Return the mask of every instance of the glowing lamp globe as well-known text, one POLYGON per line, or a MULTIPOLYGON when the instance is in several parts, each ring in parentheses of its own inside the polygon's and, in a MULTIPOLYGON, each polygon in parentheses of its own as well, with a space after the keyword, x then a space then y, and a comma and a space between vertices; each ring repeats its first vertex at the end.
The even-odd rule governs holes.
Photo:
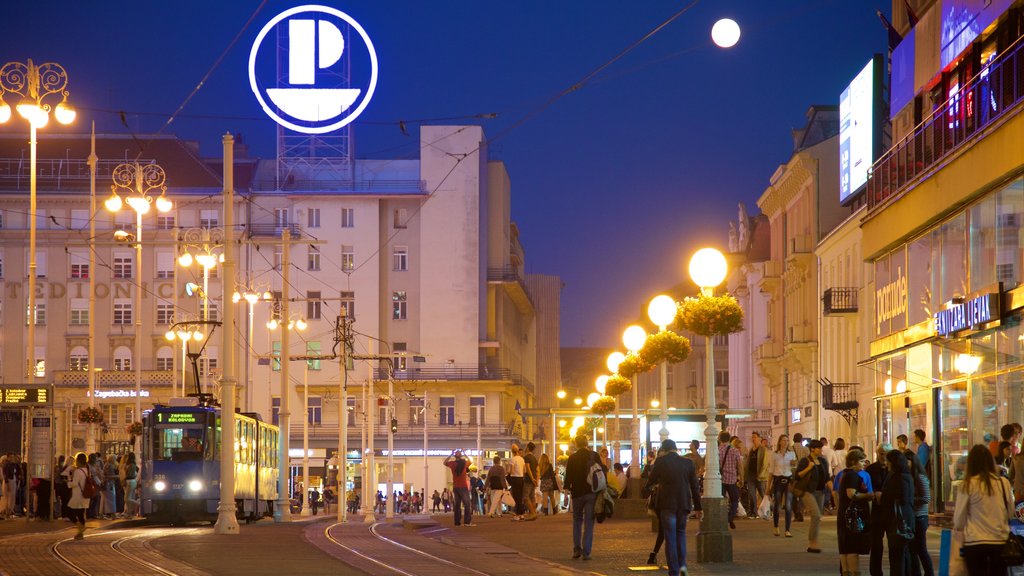
POLYGON ((701 288, 712 288, 718 286, 725 278, 727 271, 727 263, 721 252, 713 248, 704 248, 699 250, 694 254, 689 263, 689 273, 693 281, 701 288))
POLYGON ((607 359, 606 365, 610 372, 616 373, 618 372, 618 368, 621 363, 625 358, 625 355, 620 352, 616 351, 610 354, 607 359))
POLYGON ((641 327, 637 325, 631 325, 623 332, 623 345, 631 352, 637 352, 642 348, 647 337, 646 331, 641 327))
POLYGON ((73 107, 64 100, 55 107, 55 116, 58 122, 65 125, 71 124, 75 120, 77 113, 73 107))
POLYGON ((677 311, 675 301, 670 297, 666 295, 660 295, 653 298, 648 307, 648 316, 653 323, 663 329, 667 326, 674 320, 677 311))
POLYGON ((722 48, 730 48, 737 44, 740 38, 741 32, 737 23, 733 20, 726 18, 718 21, 714 24, 711 33, 712 39, 716 45, 722 48))
POLYGON ((580 406, 583 402, 583 398, 576 396, 573 401, 576 406, 580 406))
POLYGON ((11 115, 11 109, 10 105, 5 102, 1 97, 0 100, 0 124, 5 123, 10 119, 11 115))
POLYGON ((593 405, 594 402, 601 397, 601 394, 600 394, 596 392, 589 394, 586 399, 587 406, 588 405, 593 405))
POLYGON ((565 398, 567 394, 565 390, 561 389, 556 392, 557 399, 563 399, 565 398))
POLYGON ((573 418, 572 423, 573 427, 576 428, 583 426, 584 422, 585 422, 583 417, 581 416, 577 416, 573 418))
POLYGON ((605 395, 606 384, 609 378, 607 375, 601 375, 596 378, 595 385, 596 390, 602 395, 605 395))
POLYGON ((652 408, 656 408, 660 407, 660 401, 657 399, 653 399, 649 402, 652 408))

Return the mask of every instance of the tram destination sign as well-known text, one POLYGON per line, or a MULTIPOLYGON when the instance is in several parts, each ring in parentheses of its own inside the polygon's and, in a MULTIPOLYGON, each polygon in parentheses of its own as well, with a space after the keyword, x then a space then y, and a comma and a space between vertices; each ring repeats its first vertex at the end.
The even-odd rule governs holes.
POLYGON ((936 332, 941 336, 946 337, 966 329, 977 327, 1000 318, 1000 293, 991 293, 975 297, 952 305, 935 313, 936 332))
POLYGON ((49 387, 0 387, 0 407, 48 405, 52 399, 52 395, 49 387))

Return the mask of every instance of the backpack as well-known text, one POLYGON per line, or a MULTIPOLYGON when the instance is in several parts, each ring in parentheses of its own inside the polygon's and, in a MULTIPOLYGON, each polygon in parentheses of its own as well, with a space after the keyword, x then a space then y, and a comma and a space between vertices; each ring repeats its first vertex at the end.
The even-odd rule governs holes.
POLYGON ((599 460, 595 455, 587 474, 587 484, 590 488, 592 492, 599 492, 607 488, 607 481, 606 474, 599 460))
POLYGON ((85 482, 81 489, 83 498, 88 499, 95 497, 98 493, 98 487, 92 476, 86 468, 85 471, 85 482))

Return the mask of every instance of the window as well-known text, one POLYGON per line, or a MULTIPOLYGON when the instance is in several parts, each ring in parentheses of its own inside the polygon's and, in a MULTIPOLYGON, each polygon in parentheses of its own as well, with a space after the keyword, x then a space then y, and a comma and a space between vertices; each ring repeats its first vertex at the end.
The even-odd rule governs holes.
POLYGON ((275 270, 282 270, 283 262, 283 250, 282 246, 274 246, 273 262, 273 266, 275 270))
POLYGON ((104 423, 108 425, 115 425, 119 424, 119 410, 120 406, 116 404, 102 404, 100 405, 104 418, 104 423))
POLYGON ((87 349, 81 346, 77 346, 72 349, 69 355, 68 369, 72 371, 84 371, 88 370, 88 358, 87 349))
POLYGON ((118 325, 123 325, 132 324, 133 320, 133 309, 131 299, 118 298, 114 300, 113 309, 113 324, 118 325))
POLYGON ((174 323, 174 308, 173 303, 157 303, 156 310, 156 323, 166 325, 174 323))
POLYGON ((320 228, 320 208, 308 208, 307 211, 307 228, 320 228))
POLYGON ((156 253, 156 279, 174 279, 175 261, 172 253, 168 251, 161 251, 156 253))
POLYGON ((114 230, 122 230, 134 233, 135 229, 135 221, 133 216, 134 212, 131 210, 123 210, 114 213, 114 222, 113 226, 114 230))
MULTIPOLYGON (((35 325, 46 325, 46 302, 39 302, 38 299, 36 303, 35 318, 35 325)), ((26 304, 26 326, 29 319, 28 308, 26 304)))
POLYGON ((408 218, 407 209, 403 208, 394 209, 393 226, 396 229, 403 229, 407 228, 407 224, 408 218))
POLYGON ((289 212, 287 208, 278 208, 274 210, 274 219, 275 227, 280 228, 289 226, 289 212))
POLYGON ((340 308, 344 310, 345 316, 349 318, 355 318, 355 295, 354 291, 342 291, 340 294, 340 308))
POLYGON ((281 398, 275 395, 272 399, 272 407, 271 420, 274 425, 278 425, 279 423, 280 404, 281 398))
POLYGON ((341 208, 341 228, 354 228, 354 208, 341 208))
MULTIPOLYGON (((306 356, 319 356, 322 354, 320 342, 307 341, 306 346, 306 356)), ((308 369, 317 371, 321 369, 321 360, 316 359, 314 360, 307 360, 307 365, 308 369)))
POLYGON ((205 210, 200 210, 200 214, 199 227, 208 229, 219 227, 219 214, 217 210, 205 210))
MULTIPOLYGON (((36 278, 45 278, 47 275, 47 255, 45 251, 39 251, 36 255, 36 278)), ((28 276, 29 258, 28 252, 26 249, 24 262, 25 262, 26 279, 28 276)))
POLYGON ((215 302, 207 301, 207 320, 215 321, 219 321, 219 304, 215 302))
POLYGON ((356 399, 353 397, 349 397, 347 401, 348 426, 353 428, 356 424, 356 399))
POLYGON ((350 272, 354 270, 354 247, 350 245, 342 245, 341 250, 341 267, 343 272, 350 272))
POLYGON ((70 213, 70 228, 72 229, 83 230, 89 227, 89 211, 82 209, 72 209, 70 213))
POLYGON ((281 371, 281 341, 274 341, 272 344, 272 354, 273 358, 272 363, 272 371, 281 371))
POLYGON ((45 377, 45 362, 46 352, 45 347, 35 347, 35 377, 45 377))
POLYGON ((172 347, 168 346, 164 346, 157 349, 156 366, 156 370, 161 371, 174 371, 174 351, 172 347))
POLYGON ((440 399, 439 424, 444 425, 453 426, 455 423, 455 396, 442 396, 440 399))
POLYGON ((312 271, 318 271, 321 269, 320 254, 319 248, 315 246, 309 246, 307 261, 307 270, 312 271))
POLYGON ((395 291, 392 296, 393 310, 393 320, 407 320, 407 297, 405 291, 395 291))
POLYGON ((729 383, 729 374, 728 369, 715 369, 715 387, 728 387, 729 383))
POLYGON ((425 410, 423 397, 412 397, 408 399, 409 405, 409 421, 410 425, 417 426, 425 424, 425 410))
POLYGON ((728 346, 728 335, 714 335, 713 342, 714 346, 720 346, 724 347, 728 346))
POLYGON ((89 317, 88 300, 84 298, 72 298, 70 301, 70 324, 78 326, 89 324, 89 317))
POLYGON ((318 396, 308 396, 307 413, 307 422, 311 425, 317 425, 321 424, 322 412, 322 398, 318 396))
POLYGON ((408 246, 395 246, 393 250, 393 271, 408 271, 408 246))
POLYGON ((69 255, 70 269, 69 279, 80 279, 84 280, 89 278, 89 274, 88 253, 83 250, 72 250, 69 255))
POLYGON ((45 209, 37 209, 36 225, 37 229, 46 229, 48 226, 48 221, 47 214, 45 209))
POLYGON ((399 372, 407 370, 407 358, 405 354, 407 350, 407 344, 404 342, 393 342, 391 349, 394 354, 393 363, 393 369, 399 372))
POLYGON ((378 398, 377 402, 378 408, 377 423, 383 425, 388 425, 391 423, 388 422, 389 418, 388 411, 389 407, 387 398, 378 398))
POLYGON ((115 255, 113 259, 113 277, 119 279, 131 279, 133 275, 132 257, 128 255, 115 255))
POLYGON ((307 294, 307 308, 306 315, 308 320, 317 320, 321 319, 321 311, 322 307, 321 292, 317 291, 309 291, 307 294))
POLYGON ((483 426, 485 423, 485 402, 486 398, 483 396, 470 396, 470 425, 478 425, 483 426))
POLYGON ((124 346, 122 346, 115 349, 113 357, 113 371, 132 371, 132 363, 131 352, 129 348, 124 346))
POLYGON ((205 350, 205 357, 201 357, 198 364, 200 375, 213 375, 219 366, 218 357, 218 348, 214 346, 207 346, 205 350))
POLYGON ((157 228, 161 230, 170 230, 175 228, 175 215, 157 215, 157 228))

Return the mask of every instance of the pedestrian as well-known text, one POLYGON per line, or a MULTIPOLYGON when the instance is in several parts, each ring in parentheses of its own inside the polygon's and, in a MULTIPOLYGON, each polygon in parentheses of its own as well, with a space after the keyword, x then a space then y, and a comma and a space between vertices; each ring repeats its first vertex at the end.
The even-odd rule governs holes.
POLYGON ((101 493, 102 514, 104 518, 110 519, 116 517, 118 504, 116 498, 117 486, 120 476, 116 460, 114 455, 111 454, 106 457, 103 467, 104 484, 101 493))
MULTIPOLYGON (((102 471, 103 465, 99 453, 91 453, 87 459, 88 465, 91 476, 98 489, 102 488, 104 484, 104 480, 102 471)), ((101 496, 99 493, 90 499, 87 515, 87 518, 94 519, 98 517, 102 514, 100 506, 101 496)))
POLYGON ((827 482, 827 464, 821 454, 822 446, 820 440, 811 440, 808 445, 809 454, 797 463, 796 486, 802 493, 800 497, 805 512, 810 515, 810 524, 808 530, 808 544, 807 553, 821 553, 819 537, 823 499, 823 491, 827 482))
MULTIPOLYGON (((540 483, 539 487, 542 495, 541 506, 544 510, 545 515, 555 515, 558 511, 558 505, 555 494, 558 490, 558 479, 549 457, 546 453, 541 455, 538 468, 540 477, 540 483)), ((618 466, 622 469, 620 464, 615 464, 618 466)))
POLYGON ((432 496, 432 512, 441 512, 441 507, 440 509, 442 498, 438 491, 437 492, 436 488, 432 496))
POLYGON ((745 476, 748 496, 747 509, 749 519, 757 518, 757 511, 761 500, 765 495, 768 481, 770 477, 771 459, 768 454, 768 450, 763 447, 759 432, 751 432, 751 447, 748 453, 745 465, 745 476))
POLYGON ((664 536, 668 575, 677 576, 686 571, 686 523, 691 510, 701 511, 699 489, 692 461, 679 456, 675 442, 669 438, 662 442, 663 455, 656 459, 647 481, 648 490, 656 484, 658 488, 657 507, 661 531, 664 536))
POLYGON ((691 440, 689 447, 690 451, 684 456, 694 462, 697 472, 696 471, 698 478, 703 478, 705 471, 705 460, 699 453, 700 441, 696 439, 691 440))
POLYGON ((870 528, 871 528, 871 544, 869 560, 869 570, 870 576, 883 576, 882 555, 884 551, 884 540, 886 533, 881 507, 879 503, 882 493, 882 488, 889 474, 885 461, 885 455, 893 449, 889 443, 880 443, 876 448, 876 460, 867 466, 865 470, 869 475, 874 492, 875 499, 872 508, 870 528))
POLYGON ((488 516, 492 518, 501 516, 502 499, 508 488, 508 484, 506 480, 506 473, 501 464, 501 457, 496 455, 493 459, 493 463, 487 474, 486 483, 490 499, 488 511, 488 516))
POLYGON ((955 504, 953 521, 954 529, 962 531, 964 536, 963 556, 969 576, 1003 575, 1008 572, 999 552, 1009 537, 1008 519, 1013 517, 1013 502, 1008 482, 996 474, 994 462, 989 451, 982 445, 975 445, 968 453, 966 474, 955 504))
POLYGON ((538 516, 537 509, 538 506, 536 493, 539 482, 539 464, 537 458, 534 454, 535 446, 534 442, 527 442, 525 454, 523 454, 524 464, 523 488, 524 502, 527 513, 523 520, 528 521, 532 521, 536 520, 538 516))
POLYGON ((626 492, 628 487, 628 478, 624 466, 620 463, 616 463, 612 466, 614 471, 613 475, 615 479, 616 486, 619 491, 619 498, 626 498, 627 496, 626 492))
POLYGON ((132 518, 139 515, 140 508, 139 503, 139 496, 138 477, 139 469, 136 463, 136 457, 133 451, 127 454, 125 469, 125 504, 124 515, 128 518, 132 518))
POLYGON ((931 447, 927 444, 924 430, 920 429, 915 429, 913 433, 914 437, 914 445, 911 446, 927 476, 931 478, 930 464, 931 447))
MULTIPOLYGON (((831 457, 829 460, 830 470, 832 478, 835 478, 839 472, 847 468, 846 461, 846 456, 847 452, 845 440, 842 438, 837 438, 834 443, 831 457)), ((838 497, 835 501, 838 502, 838 497)))
POLYGON ((657 534, 654 546, 647 560, 648 565, 658 565, 658 561, 657 557, 665 538, 660 519, 657 497, 659 488, 657 484, 651 484, 650 488, 646 487, 655 462, 664 455, 666 446, 662 445, 654 457, 645 468, 641 474, 641 478, 644 482, 643 494, 647 494, 647 510, 649 515, 652 516, 657 526, 657 534))
POLYGON ((325 486, 322 496, 324 506, 324 510, 326 515, 331 515, 331 506, 333 502, 334 497, 334 493, 331 486, 325 486))
POLYGON ((313 487, 311 493, 310 491, 309 500, 310 506, 313 516, 317 516, 321 501, 321 495, 317 488, 313 487))
POLYGON ((834 455, 834 451, 829 445, 827 437, 820 437, 819 440, 822 444, 821 455, 824 458, 826 466, 826 485, 823 491, 823 501, 822 510, 823 514, 830 514, 834 511, 838 504, 832 500, 831 482, 830 481, 836 472, 845 468, 845 461, 840 467, 832 467, 832 459, 834 455))
POLYGON ((1006 424, 1000 427, 999 438, 991 440, 988 447, 994 459, 999 455, 999 445, 1000 441, 1004 441, 1009 442, 1012 447, 1018 446, 1020 436, 1015 427, 1014 424, 1006 424))
POLYGON ((69 502, 69 509, 72 522, 77 525, 77 532, 73 539, 80 540, 84 538, 85 526, 85 512, 89 505, 89 500, 83 496, 83 491, 85 487, 87 479, 91 475, 88 465, 88 461, 84 453, 78 453, 75 458, 75 467, 72 473, 70 485, 71 489, 71 494, 69 502))
POLYGON ((454 491, 452 496, 454 511, 454 525, 476 526, 472 522, 473 507, 470 494, 470 484, 468 474, 469 465, 460 449, 456 449, 443 461, 444 465, 450 469, 452 474, 452 483, 454 491))
POLYGON ((782 434, 777 438, 775 451, 771 455, 771 465, 770 469, 771 479, 770 493, 772 494, 772 511, 775 537, 780 535, 779 528, 780 506, 784 507, 785 517, 785 537, 792 537, 791 529, 792 515, 792 493, 790 488, 795 460, 795 453, 789 449, 789 438, 786 434, 782 434))
POLYGON ((879 501, 882 523, 885 528, 888 545, 890 576, 910 576, 910 554, 908 549, 911 541, 902 534, 898 525, 902 520, 913 527, 914 519, 913 501, 915 492, 913 479, 908 468, 905 454, 898 450, 891 450, 884 455, 888 474, 882 489, 882 495, 879 501))
POLYGON ((511 447, 512 456, 509 460, 509 467, 508 471, 512 495, 515 503, 513 521, 521 521, 524 517, 525 507, 523 490, 524 486, 525 462, 523 457, 519 454, 519 446, 513 443, 511 447))
POLYGON ((896 447, 895 449, 902 453, 909 449, 909 440, 907 434, 899 434, 896 439, 896 447))
POLYGON ((597 496, 588 480, 589 473, 592 465, 598 461, 597 455, 592 451, 588 449, 588 438, 582 434, 573 439, 577 449, 568 459, 566 466, 565 488, 570 491, 572 498, 573 530, 573 559, 590 560, 592 551, 594 520, 594 504, 597 496))
POLYGON ((67 465, 67 457, 61 454, 57 460, 56 468, 54 468, 56 475, 54 485, 54 492, 57 500, 56 518, 64 518, 68 517, 67 504, 70 498, 70 494, 69 479, 65 472, 67 465))
POLYGON ((845 454, 846 467, 839 476, 839 485, 837 503, 837 536, 842 576, 860 576, 859 555, 869 553, 871 545, 870 536, 870 502, 874 499, 870 480, 866 481, 860 473, 865 467, 867 463, 866 455, 861 450, 852 450, 845 454))
POLYGON ((739 472, 742 458, 740 451, 734 448, 731 443, 731 434, 723 430, 719 435, 719 464, 721 476, 723 497, 727 496, 729 500, 728 521, 731 529, 737 528, 734 521, 738 511, 739 497, 738 472, 739 472))
MULTIPOLYGON (((809 452, 808 448, 805 446, 802 434, 798 432, 793 435, 792 449, 795 455, 794 466, 800 461, 808 456, 809 452)), ((793 511, 794 521, 799 522, 804 522, 803 511, 803 507, 802 498, 794 498, 793 505, 793 511)))
POLYGON ((930 488, 930 481, 923 468, 917 454, 908 450, 905 454, 908 460, 908 467, 914 482, 915 495, 913 500, 914 516, 914 537, 910 545, 910 571, 912 576, 933 576, 934 572, 932 560, 927 548, 927 540, 926 536, 929 525, 928 511, 931 499, 930 488))

